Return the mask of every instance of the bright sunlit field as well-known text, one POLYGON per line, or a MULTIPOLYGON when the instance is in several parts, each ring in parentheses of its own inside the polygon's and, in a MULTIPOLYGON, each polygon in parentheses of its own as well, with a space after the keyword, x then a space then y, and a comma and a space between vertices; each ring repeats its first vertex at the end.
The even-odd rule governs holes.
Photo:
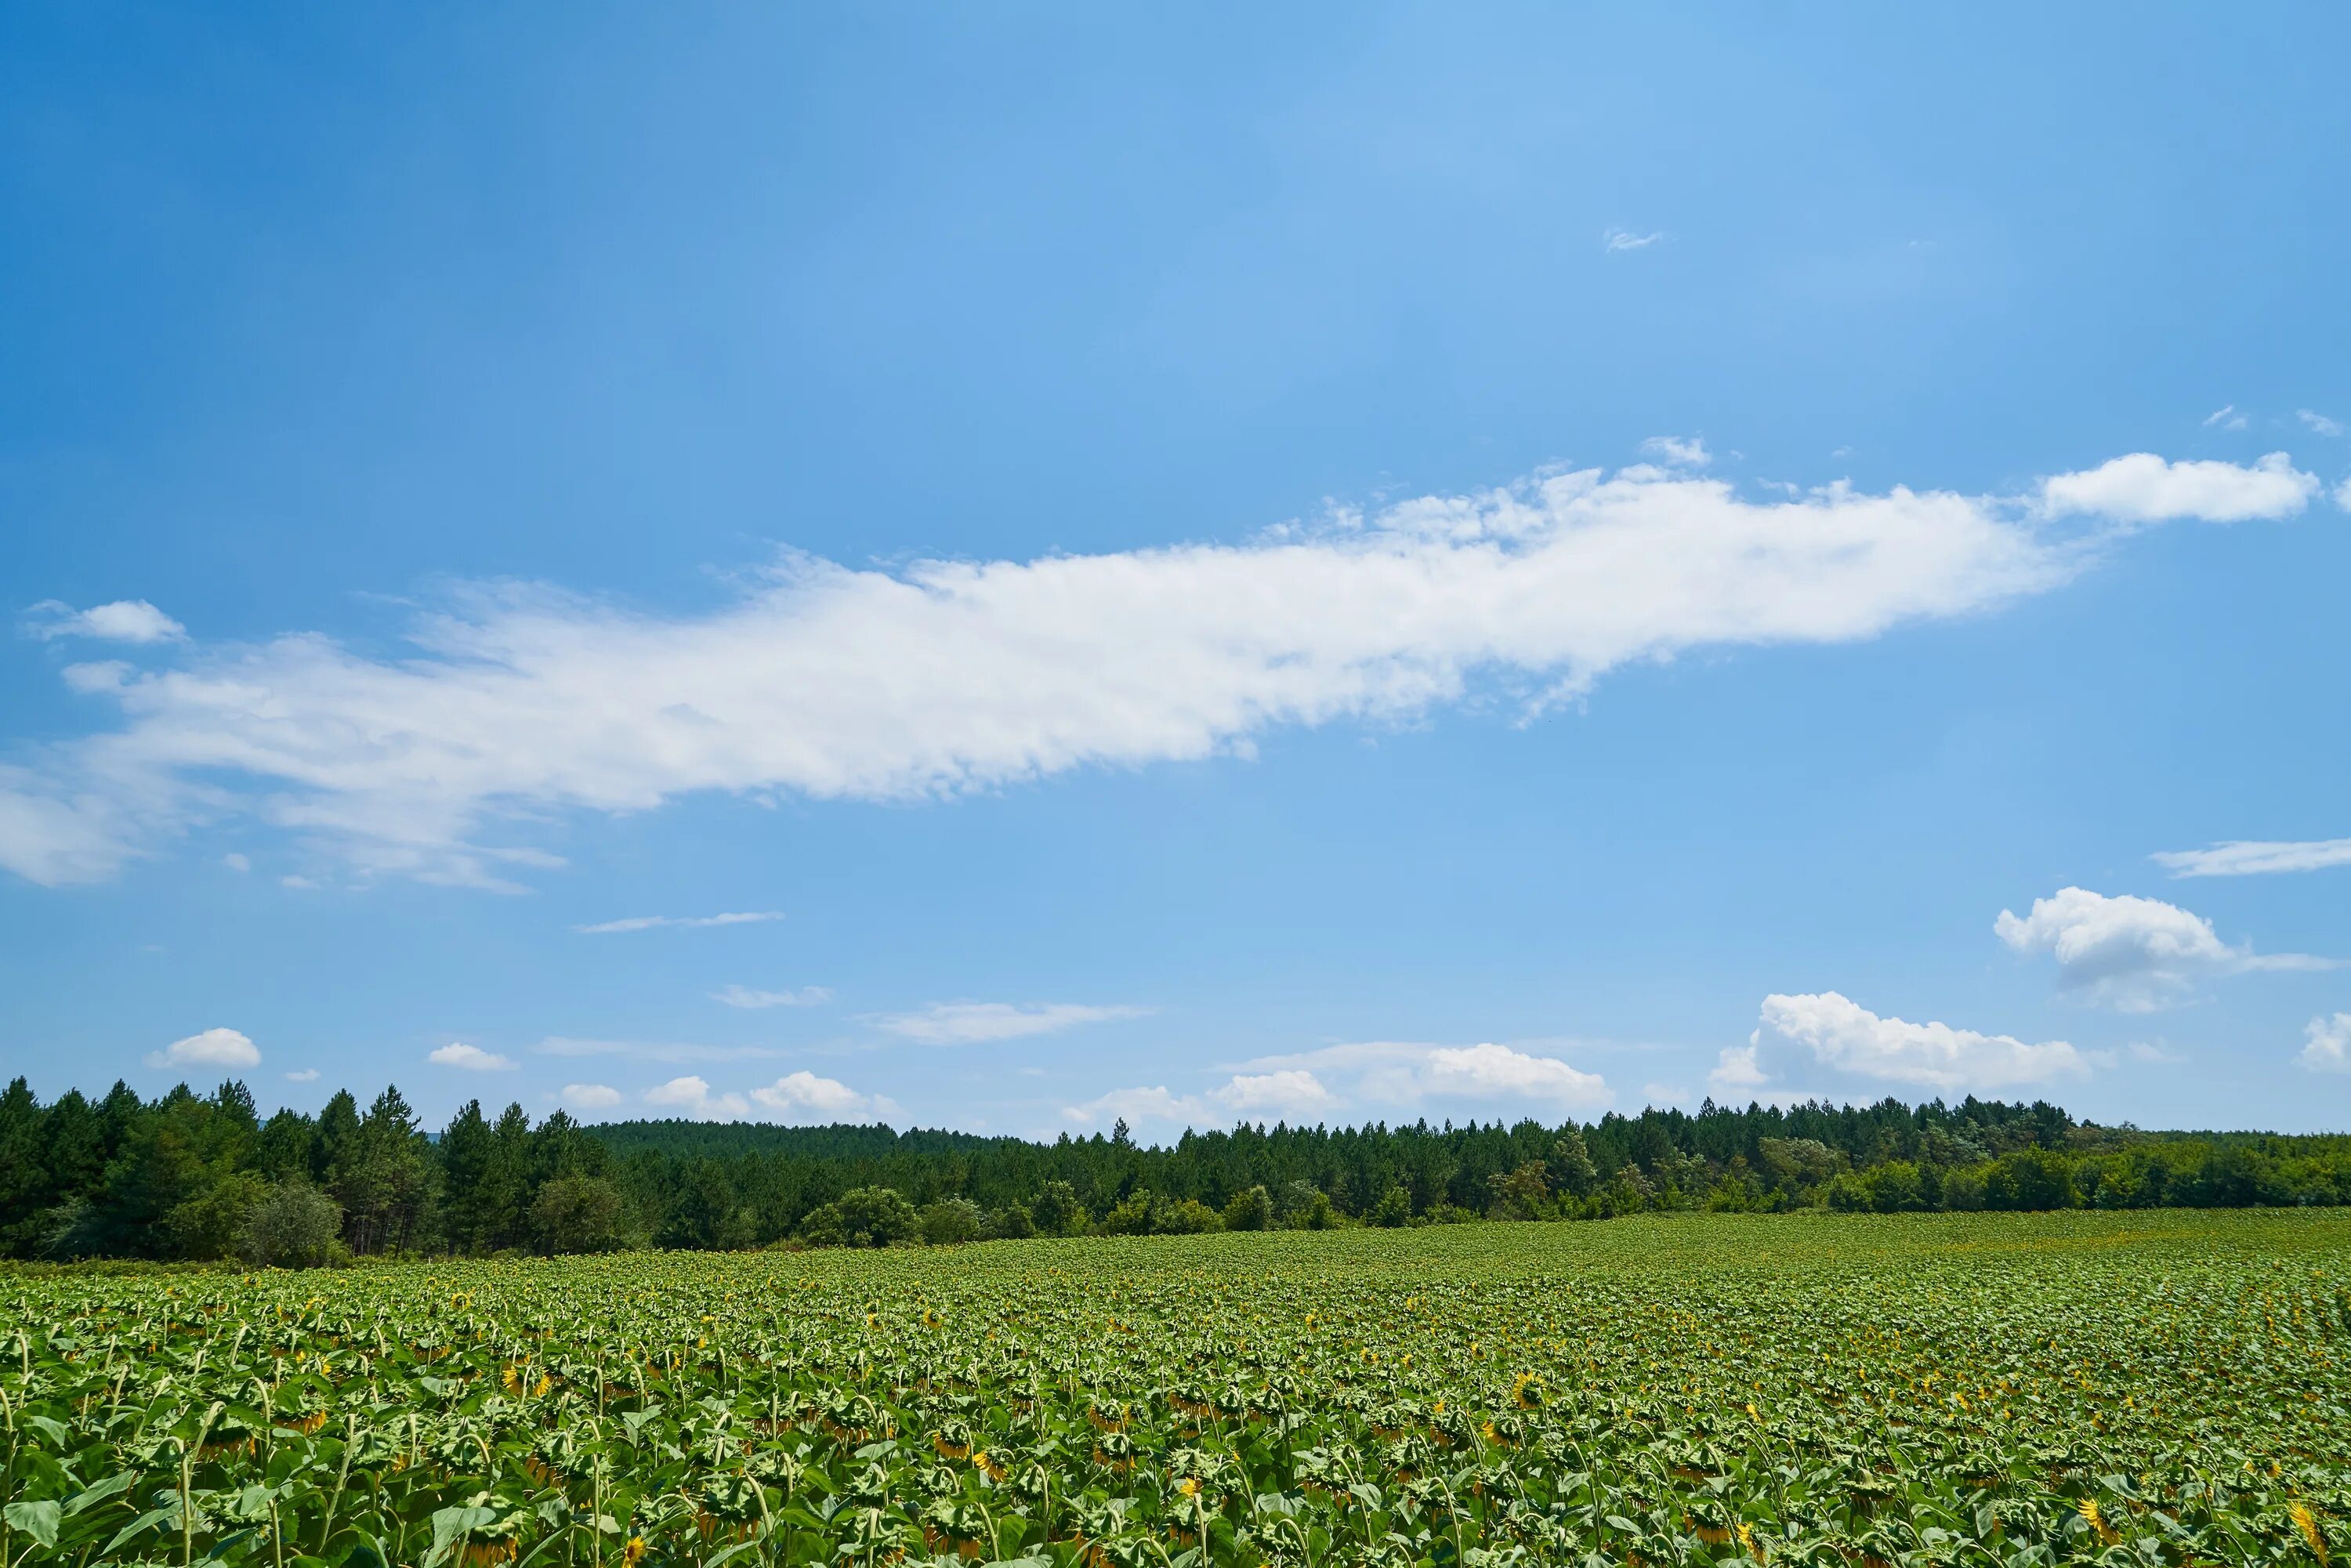
POLYGON ((878 1253, 671 1254, 266 1273, 0 1277, 15 1338, 0 1340, 7 1448, 3 1563, 1082 1562, 1100 1564, 1456 1563, 1902 1564, 2099 1561, 2159 1564, 2311 1562, 2351 1547, 2351 1218, 2338 1210, 2125 1215, 1675 1217, 1615 1222, 1011 1243, 878 1253))

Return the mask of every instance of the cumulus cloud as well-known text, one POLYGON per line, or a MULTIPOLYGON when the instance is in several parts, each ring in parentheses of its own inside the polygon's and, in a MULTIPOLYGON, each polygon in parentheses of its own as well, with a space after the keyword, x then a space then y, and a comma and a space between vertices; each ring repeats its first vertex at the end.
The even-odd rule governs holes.
POLYGON ((1311 1071, 1292 1068, 1260 1073, 1236 1074, 1213 1095, 1224 1108, 1244 1118, 1299 1116, 1334 1108, 1339 1101, 1311 1071))
POLYGON ((2320 488, 2316 476, 2294 469, 2287 453, 2271 453, 2249 466, 2211 460, 2169 461, 2145 452, 2115 458, 2090 471, 2049 477, 2042 486, 2043 506, 2051 516, 2089 514, 2128 523, 2143 524, 2192 517, 2214 523, 2277 518, 2300 513, 2320 488))
POLYGON ((2048 898, 2037 899, 2026 917, 2003 909, 1994 925, 1995 933, 2018 954, 2047 952, 2058 960, 2061 987, 2126 1012, 2153 1011, 2186 999, 2201 977, 2262 969, 2309 969, 2332 967, 2332 961, 2305 955, 2255 955, 2249 946, 2232 946, 2219 938, 2209 920, 2166 902, 2129 895, 2111 896, 2069 886, 2048 898))
POLYGON ((1144 1017, 1150 1009, 1129 1006, 1093 1006, 1070 1003, 1017 1004, 988 1002, 937 1003, 915 1011, 875 1016, 870 1021, 883 1030, 919 1043, 940 1045, 987 1043, 1051 1033, 1085 1024, 1144 1017))
POLYGON ((684 1075, 645 1092, 643 1097, 646 1103, 690 1120, 731 1121, 745 1119, 749 1113, 749 1103, 740 1093, 714 1093, 708 1082, 697 1075, 684 1075))
POLYGON ((780 1007, 799 1007, 819 1005, 830 1000, 832 994, 826 987, 810 986, 796 989, 770 990, 755 989, 737 984, 731 984, 711 994, 711 998, 735 1008, 746 1009, 761 1009, 780 1007))
POLYGON ((2227 841, 2202 850, 2157 852, 2150 858, 2180 877, 2226 876, 2304 872, 2351 864, 2351 837, 2322 841, 2227 841))
POLYGON ((840 1081, 819 1076, 804 1070, 791 1072, 750 1092, 752 1100, 792 1121, 870 1122, 901 1114, 901 1108, 886 1096, 860 1094, 840 1081))
POLYGON ((607 1109, 621 1104, 624 1097, 617 1088, 599 1083, 566 1083, 558 1093, 555 1098, 568 1108, 581 1110, 595 1110, 607 1109))
MULTIPOLYGON (((2054 588, 2095 560, 2099 533, 2052 528, 2049 518, 2088 511, 2130 524, 2189 514, 2224 520, 2294 511, 2315 484, 2278 457, 2248 467, 2137 456, 2050 480, 2025 498, 1829 487, 1761 500, 1721 480, 1654 467, 1551 473, 1495 490, 1421 498, 1276 530, 1249 542, 862 570, 789 555, 709 612, 651 614, 527 585, 465 590, 413 630, 411 656, 376 659, 314 633, 191 650, 174 669, 114 671, 99 695, 120 710, 116 727, 40 749, 0 782, 0 864, 48 884, 101 877, 153 841, 201 821, 257 816, 369 875, 510 888, 516 870, 560 862, 514 839, 564 810, 647 810, 690 791, 875 800, 939 799, 1087 767, 1127 767, 1240 751, 1274 727, 1409 720, 1437 705, 1499 694, 1531 712, 1584 691, 1613 669, 1704 648, 1854 642, 2054 588)), ((601 933, 727 921, 644 915, 586 927, 601 933)))
POLYGON ((664 928, 708 928, 778 921, 787 917, 780 911, 728 913, 690 917, 659 915, 627 917, 594 924, 575 925, 573 931, 582 934, 621 934, 664 928))
POLYGON ((1823 1066, 1878 1081, 1919 1086, 1941 1092, 1984 1092, 2086 1075, 2088 1065, 2082 1053, 2066 1041, 2030 1043, 2010 1037, 1955 1029, 1939 1022, 1917 1023, 1877 1016, 1834 991, 1813 995, 1770 995, 1764 1000, 1751 1046, 1781 1041, 1803 1047, 1823 1066))
POLYGON ((2336 1013, 2329 1017, 2312 1018, 2305 1030, 2305 1044, 2296 1059, 2301 1066, 2310 1071, 2335 1073, 2351 1072, 2351 1013, 2336 1013))
POLYGON ((249 1069, 259 1064, 262 1055, 252 1040, 241 1031, 225 1028, 212 1028, 172 1042, 163 1050, 148 1055, 145 1062, 153 1069, 194 1066, 239 1069, 249 1069))
POLYGON ((511 1071, 517 1065, 512 1059, 463 1042, 454 1042, 436 1049, 429 1053, 428 1061, 434 1064, 475 1071, 511 1071))
POLYGON ((315 1068, 308 1068, 286 1072, 282 1075, 287 1082, 307 1083, 318 1081, 320 1076, 319 1071, 315 1068))
POLYGON ((112 601, 78 612, 57 601, 47 601, 35 606, 26 630, 32 635, 42 640, 74 637, 141 644, 178 641, 184 637, 185 627, 144 600, 112 601))

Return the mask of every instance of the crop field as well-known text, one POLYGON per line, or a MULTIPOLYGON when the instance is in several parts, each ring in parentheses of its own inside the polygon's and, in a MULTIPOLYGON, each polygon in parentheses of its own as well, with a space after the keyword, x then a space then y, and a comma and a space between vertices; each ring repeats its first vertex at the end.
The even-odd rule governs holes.
POLYGON ((925 1251, 643 1255, 299 1272, 1 1276, 0 1381, 7 1420, 1 1568, 22 1563, 622 1563, 1031 1562, 1071 1564, 1535 1563, 1613 1565, 2319 1563, 2351 1547, 2351 1221, 2339 1211, 2010 1216, 1688 1216, 1614 1222, 1008 1243, 925 1251))

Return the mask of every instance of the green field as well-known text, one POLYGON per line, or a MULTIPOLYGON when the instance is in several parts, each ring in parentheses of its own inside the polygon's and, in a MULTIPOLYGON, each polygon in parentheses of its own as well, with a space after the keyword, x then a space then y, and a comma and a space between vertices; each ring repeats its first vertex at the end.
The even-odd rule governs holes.
POLYGON ((21 1563, 789 1563, 1025 1559, 1066 1563, 1854 1563, 2313 1562, 2351 1542, 2351 1215, 2323 1210, 2003 1216, 1679 1216, 1623 1221, 1023 1242, 875 1253, 661 1254, 305 1272, 0 1275, 16 1335, 0 1342, 8 1444, 4 1568, 21 1563))

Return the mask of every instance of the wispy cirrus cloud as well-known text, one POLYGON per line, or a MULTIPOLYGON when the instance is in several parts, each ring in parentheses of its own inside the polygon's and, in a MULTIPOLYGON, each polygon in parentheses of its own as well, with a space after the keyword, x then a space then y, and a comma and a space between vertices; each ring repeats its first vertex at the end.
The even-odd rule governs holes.
POLYGON ((1620 227, 1610 227, 1603 232, 1602 242, 1604 250, 1611 254, 1621 254, 1645 249, 1666 238, 1662 231, 1641 233, 1620 227))
POLYGON ((2209 877, 2287 873, 2314 871, 2351 864, 2351 837, 2316 841, 2227 841, 2201 850, 2158 852, 2149 858, 2179 877, 2209 877))
POLYGON ((562 1058, 614 1057, 658 1063, 717 1062, 772 1059, 781 1053, 773 1048, 754 1046, 717 1046, 688 1042, 626 1040, 557 1036, 543 1039, 534 1049, 537 1054, 562 1058))
POLYGON ((825 987, 812 986, 778 990, 755 989, 737 984, 730 984, 710 994, 712 999, 740 1009, 762 1009, 781 1007, 804 1007, 820 1005, 831 1000, 832 993, 825 987))
MULTIPOLYGON (((886 572, 787 555, 716 611, 656 615, 528 584, 463 589, 413 630, 413 656, 376 659, 312 632, 252 644, 183 644, 172 669, 107 665, 82 687, 120 712, 114 727, 30 749, 0 771, 0 865, 47 885, 96 880, 196 823, 258 818, 360 873, 511 889, 518 871, 561 862, 525 841, 535 822, 565 811, 644 811, 695 790, 874 800, 940 799, 1088 767, 1127 767, 1238 751, 1276 727, 1405 720, 1489 691, 1538 712, 1625 665, 1704 648, 1856 642, 2054 589, 2093 563, 2103 542, 2167 517, 2234 521, 2301 510, 2318 485, 2279 454, 2243 466, 2136 455, 2001 497, 1844 486, 1761 498, 1723 480, 1656 467, 1548 473, 1489 490, 1406 500, 1369 515, 1346 509, 1238 545, 1197 544, 1019 561, 929 561, 886 572)), ((628 916, 580 928, 607 934, 775 917, 628 916)))
POLYGON ((1149 1009, 1122 1005, 1105 1006, 1069 1003, 1011 1003, 959 1001, 933 1004, 914 1011, 872 1016, 867 1021, 884 1031, 922 1044, 945 1045, 986 1043, 1053 1033, 1082 1025, 1144 1017, 1149 1009))
POLYGON ((721 927, 780 921, 787 917, 781 911, 724 913, 704 916, 678 916, 658 915, 627 917, 573 926, 575 933, 596 935, 625 934, 655 929, 694 929, 721 927))

